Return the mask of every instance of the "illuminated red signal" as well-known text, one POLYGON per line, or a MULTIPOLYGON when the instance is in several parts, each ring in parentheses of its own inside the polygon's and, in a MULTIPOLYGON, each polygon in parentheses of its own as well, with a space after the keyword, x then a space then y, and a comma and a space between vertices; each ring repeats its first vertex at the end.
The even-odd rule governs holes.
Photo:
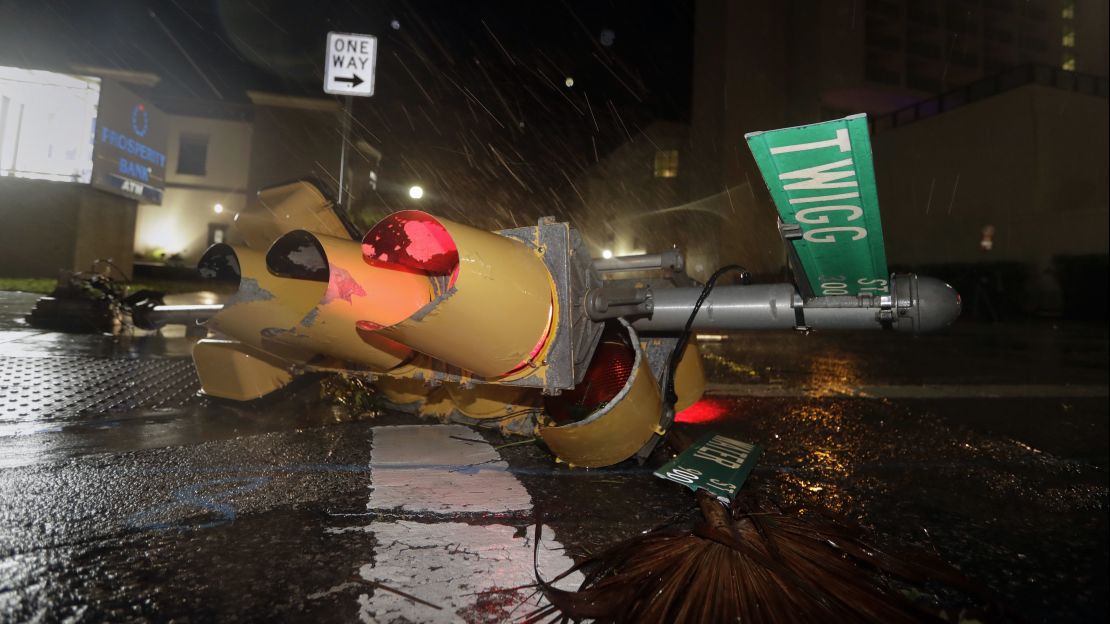
POLYGON ((448 287, 453 286, 457 279, 459 268, 459 256, 456 243, 442 223, 427 213, 412 210, 395 213, 383 220, 368 232, 362 241, 362 250, 365 261, 373 266, 416 272, 431 276, 450 276, 448 287))
POLYGON ((388 324, 364 315, 355 324, 364 340, 378 334, 485 379, 501 380, 539 368, 555 328, 554 283, 543 260, 541 247, 432 216, 421 211, 409 210, 391 214, 372 227, 363 238, 361 249, 363 261, 372 268, 425 277, 433 298, 407 308, 400 319, 388 324))
POLYGON ((675 422, 694 424, 701 424, 713 422, 719 420, 730 412, 730 408, 725 402, 714 399, 702 399, 676 414, 675 422))

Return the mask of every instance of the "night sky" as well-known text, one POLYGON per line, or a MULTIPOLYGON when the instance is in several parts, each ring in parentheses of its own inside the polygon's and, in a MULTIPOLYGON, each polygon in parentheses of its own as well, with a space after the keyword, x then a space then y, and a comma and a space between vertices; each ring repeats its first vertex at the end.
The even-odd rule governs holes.
MULTIPOLYGON (((67 71, 75 64, 154 72, 162 78, 152 95, 165 100, 204 99, 244 103, 248 89, 322 98, 325 35, 330 30, 372 34, 380 38, 375 97, 355 102, 355 130, 383 151, 382 179, 428 178, 434 198, 448 198, 441 212, 492 227, 524 224, 545 213, 565 217, 577 193, 572 182, 613 148, 634 137, 655 119, 685 120, 689 117, 694 2, 454 2, 446 0, 370 3, 351 0, 312 4, 294 0, 115 0, 52 0, 44 2, 0 0, 0 64, 67 71)), ((392 194, 383 192, 377 203, 396 208, 392 194)))
POLYGON ((528 78, 548 79, 562 86, 566 77, 574 78, 576 93, 590 92, 597 101, 613 100, 618 105, 639 105, 663 118, 680 119, 688 114, 693 2, 548 2, 536 3, 427 1, 417 2, 325 2, 319 7, 297 0, 198 1, 194 0, 52 0, 45 2, 0 0, 0 58, 6 63, 28 67, 62 69, 74 63, 151 72, 161 75, 160 95, 244 101, 244 89, 266 89, 289 94, 320 95, 324 40, 328 30, 373 34, 380 38, 378 96, 407 97, 413 94, 451 97, 458 89, 453 80, 477 94, 496 89, 512 89, 528 78), (202 69, 204 76, 190 66, 186 53, 202 69))

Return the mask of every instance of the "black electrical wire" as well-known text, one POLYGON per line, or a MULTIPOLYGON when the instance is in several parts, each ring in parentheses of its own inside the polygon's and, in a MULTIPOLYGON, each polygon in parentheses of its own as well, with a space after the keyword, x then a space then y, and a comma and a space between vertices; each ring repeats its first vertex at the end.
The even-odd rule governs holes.
POLYGON ((664 395, 665 407, 668 411, 672 410, 677 401, 674 379, 678 364, 684 350, 688 343, 692 326, 701 307, 715 286, 719 278, 731 271, 739 271, 742 283, 750 283, 750 274, 743 266, 733 264, 725 266, 715 271, 705 284, 682 331, 668 360, 667 375, 667 382, 664 395))
POLYGON ((101 259, 99 258, 94 260, 92 267, 94 272, 95 272, 97 266, 102 265, 107 265, 110 269, 114 269, 121 277, 124 284, 129 285, 131 281, 123 270, 109 259, 101 259))

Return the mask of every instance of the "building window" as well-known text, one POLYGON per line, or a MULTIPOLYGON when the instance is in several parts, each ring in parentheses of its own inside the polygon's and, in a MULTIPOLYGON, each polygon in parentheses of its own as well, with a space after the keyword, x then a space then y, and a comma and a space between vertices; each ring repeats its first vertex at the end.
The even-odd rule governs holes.
POLYGON ((177 170, 178 174, 202 176, 206 174, 206 161, 208 142, 208 137, 203 135, 181 135, 179 143, 177 170))
POLYGON ((1076 59, 1074 53, 1070 52, 1064 52, 1063 59, 1061 64, 1061 68, 1067 71, 1076 71, 1076 59))
POLYGON ((673 178, 678 176, 679 160, 679 150, 659 150, 655 152, 654 165, 654 176, 658 178, 673 178))
POLYGON ((1062 57, 1061 68, 1068 71, 1076 71, 1076 60, 1074 50, 1076 46, 1075 23, 1075 2, 1065 2, 1061 10, 1062 26, 1063 31, 1062 33, 1061 46, 1064 48, 1062 57))
POLYGON ((225 243, 227 239, 228 228, 228 224, 208 223, 208 233, 207 242, 208 246, 220 243, 225 243))

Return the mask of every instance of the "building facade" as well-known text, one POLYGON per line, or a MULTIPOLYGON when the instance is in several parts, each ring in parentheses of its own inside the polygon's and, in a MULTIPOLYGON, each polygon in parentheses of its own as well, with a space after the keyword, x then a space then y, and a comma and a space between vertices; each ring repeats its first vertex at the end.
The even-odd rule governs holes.
POLYGON ((892 268, 921 271, 952 279, 972 297, 984 280, 1007 292, 1013 305, 1024 305, 1040 296, 1032 291, 1104 280, 1108 250, 1107 5, 1099 2, 892 0, 826 2, 742 3, 702 0, 697 3, 692 107, 690 124, 655 124, 604 158, 585 175, 583 230, 590 232, 592 253, 656 251, 677 245, 687 254, 690 273, 702 280, 718 266, 737 263, 763 278, 782 278, 787 257, 776 227, 777 215, 744 138, 744 134, 868 112, 888 261, 892 268), (677 164, 665 180, 652 179, 653 166, 662 157, 677 164))
MULTIPOLYGON (((250 91, 239 101, 159 97, 157 75, 75 65, 76 74, 7 68, 0 90, 0 214, 7 225, 1 275, 15 277, 52 277, 61 269, 87 271, 96 259, 109 260, 130 277, 134 264, 192 267, 210 245, 224 241, 237 216, 260 188, 311 177, 333 197, 338 186, 345 112, 334 98, 314 98, 250 91), (120 98, 139 98, 134 106, 120 98)), ((381 153, 354 132, 347 136, 346 199, 366 202, 371 193, 381 153)))
POLYGON ((139 262, 177 263, 193 266, 207 247, 216 242, 223 242, 236 214, 244 208, 248 199, 248 181, 251 157, 252 126, 249 106, 225 106, 200 108, 192 114, 181 114, 189 108, 183 103, 168 106, 164 107, 183 112, 167 114, 168 122, 166 188, 161 204, 139 203, 135 228, 134 251, 139 262))

